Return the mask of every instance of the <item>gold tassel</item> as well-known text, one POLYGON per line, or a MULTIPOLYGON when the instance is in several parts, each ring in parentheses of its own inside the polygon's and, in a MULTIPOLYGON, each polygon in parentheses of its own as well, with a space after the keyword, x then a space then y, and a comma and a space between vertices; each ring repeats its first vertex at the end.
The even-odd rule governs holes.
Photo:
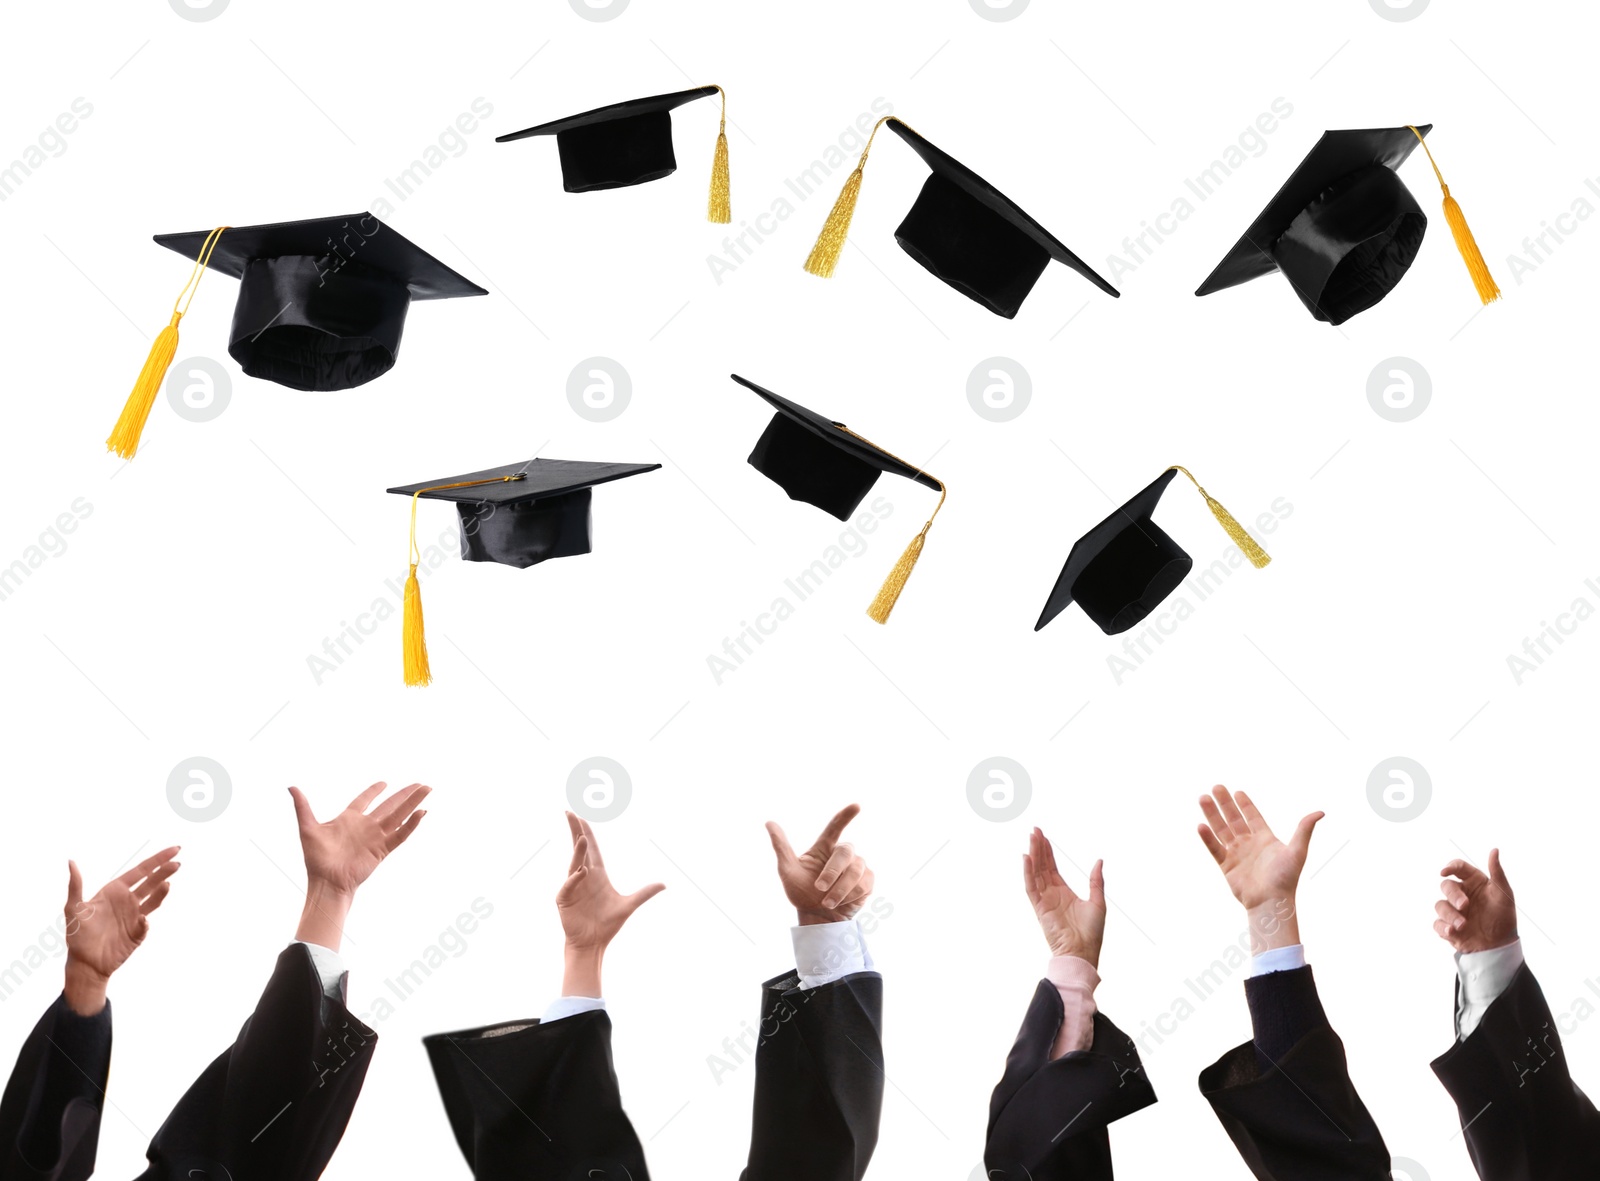
POLYGON ((804 264, 804 271, 825 278, 832 277, 847 236, 859 194, 863 173, 859 165, 849 176, 827 218, 811 251, 804 264))
POLYGON ((219 227, 210 232, 202 245, 189 280, 175 301, 169 324, 157 334, 143 367, 106 442, 107 448, 125 460, 134 458, 145 426, 157 395, 175 355, 179 337, 178 325, 192 300, 218 238, 226 227, 219 227))
POLYGON ((175 311, 169 324, 158 333, 143 367, 116 423, 106 441, 107 449, 130 461, 136 454, 142 432, 169 367, 174 359, 178 340, 178 324, 182 314, 175 311))
POLYGON ((1169 470, 1180 471, 1192 481, 1200 492, 1211 511, 1233 541, 1256 569, 1265 568, 1272 559, 1222 504, 1210 496, 1187 469, 1174 464, 1169 470))
POLYGON ((913 538, 889 573, 879 591, 867 610, 867 615, 879 624, 885 624, 908 580, 924 547, 927 530, 926 525, 924 530, 913 538))
POLYGON ((425 639, 423 614, 415 563, 411 563, 404 589, 403 631, 404 677, 406 686, 425 686, 431 683, 431 673, 425 639))
POLYGON ((708 221, 724 224, 731 222, 730 182, 728 144, 725 131, 726 121, 726 93, 718 86, 722 99, 722 116, 715 148, 708 200, 708 221))
POLYGON ((826 220, 813 247, 804 264, 804 271, 827 279, 833 275, 849 230, 862 183, 864 169, 877 129, 892 116, 884 116, 875 125, 856 167, 847 179, 826 220))
POLYGON ((442 484, 418 489, 412 495, 409 545, 408 549, 409 571, 403 590, 403 619, 402 630, 404 677, 406 686, 428 686, 432 679, 425 638, 424 622, 417 571, 421 556, 416 540, 417 499, 424 493, 501 482, 519 481, 525 478, 525 472, 511 475, 442 484))
POLYGON ((1499 298, 1501 293, 1476 242, 1459 205, 1451 194, 1421 133, 1413 126, 1409 127, 1422 144, 1443 192, 1443 210, 1456 246, 1466 265, 1482 304, 1486 305, 1499 298))

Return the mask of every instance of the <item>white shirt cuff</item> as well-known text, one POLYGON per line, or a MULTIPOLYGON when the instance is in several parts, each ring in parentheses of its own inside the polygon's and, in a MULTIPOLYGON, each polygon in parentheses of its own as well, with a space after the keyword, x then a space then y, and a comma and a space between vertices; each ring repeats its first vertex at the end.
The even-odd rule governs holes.
POLYGON ((857 972, 872 970, 874 965, 859 923, 852 919, 847 921, 792 927, 791 934, 800 985, 803 989, 812 989, 857 972))
POLYGON ((341 985, 346 969, 341 956, 338 952, 321 945, 304 941, 296 941, 302 943, 307 949, 317 972, 323 991, 329 998, 343 1003, 345 999, 341 985))
POLYGON ((541 1017, 541 1024, 548 1024, 569 1017, 591 1011, 606 1011, 606 1004, 603 998, 594 998, 578 996, 562 996, 552 1002, 541 1017))
POLYGON ((1474 1032, 1492 1004, 1509 986, 1513 978, 1524 962, 1520 939, 1502 947, 1475 953, 1457 953, 1455 957, 1459 981, 1458 1006, 1456 1015, 1458 1039, 1463 1042, 1474 1032))
POLYGON ((1268 950, 1252 956, 1248 977, 1254 977, 1276 972, 1294 970, 1305 967, 1307 963, 1303 945, 1298 943, 1268 950))

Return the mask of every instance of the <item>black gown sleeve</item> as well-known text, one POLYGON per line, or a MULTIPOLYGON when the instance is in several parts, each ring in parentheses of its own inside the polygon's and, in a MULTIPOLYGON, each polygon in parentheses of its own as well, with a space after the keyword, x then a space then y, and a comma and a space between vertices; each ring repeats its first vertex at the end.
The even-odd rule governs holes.
POLYGON ((611 1022, 605 1011, 590 1011, 545 1024, 534 1019, 429 1036, 424 1042, 455 1138, 477 1181, 649 1181, 642 1145, 624 1111, 611 1051, 611 1022))
POLYGON ((1051 1060, 1050 1053, 1065 1015, 1060 992, 1047 980, 1040 980, 1007 1061, 1003 1076, 992 1094, 984 1161, 989 1181, 1110 1181, 1113 1175, 1108 1126, 1116 1120, 1155 1103, 1157 1098, 1132 1041, 1101 1012, 1094 1015, 1092 1047, 1051 1060))
POLYGON ((1600 1113, 1572 1080, 1555 1021, 1535 977, 1523 963, 1504 992, 1490 1006, 1476 1030, 1432 1063, 1432 1068, 1458 1107, 1468 1152, 1482 1181, 1591 1181, 1600 1171, 1600 1113))
POLYGON ((750 1151, 742 1181, 861 1181, 876 1145, 885 1079, 881 1038, 882 978, 876 971, 857 972, 812 989, 800 989, 798 975, 792 971, 763 983, 750 1151))
POLYGON ((0 1176, 7 1181, 83 1181, 93 1173, 104 1093, 108 1078, 112 1039, 111 1008, 109 1002, 92 1018, 74 1014, 62 996, 47 1009, 24 1043, 0 1101, 0 1176))
POLYGON ((1380 1132, 1349 1077, 1343 1046, 1322 1012, 1310 966, 1250 978, 1245 982, 1255 1038, 1233 1049, 1201 1073, 1198 1085, 1254 1176, 1262 1181, 1389 1181, 1391 1160, 1380 1132))
POLYGON ((232 1045, 208 1065, 169 1114, 147 1148, 149 1165, 138 1181, 313 1181, 321 1174, 343 1134, 360 1091, 378 1036, 340 1002, 327 997, 307 947, 295 942, 281 953, 263 994, 232 1045))

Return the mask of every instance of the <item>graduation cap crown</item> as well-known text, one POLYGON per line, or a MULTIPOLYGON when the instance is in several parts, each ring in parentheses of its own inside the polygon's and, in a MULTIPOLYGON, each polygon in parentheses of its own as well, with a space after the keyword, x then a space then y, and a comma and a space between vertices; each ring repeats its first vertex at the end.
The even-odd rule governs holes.
POLYGON ((1187 469, 1175 464, 1075 543, 1033 630, 1040 630, 1074 601, 1107 634, 1117 634, 1136 626, 1182 582, 1194 564, 1188 553, 1151 518, 1170 481, 1180 472, 1193 482, 1215 517, 1252 565, 1262 569, 1272 560, 1223 505, 1210 496, 1187 469))
POLYGON ((157 336, 106 446, 127 460, 133 458, 155 398, 176 351, 179 323, 191 304, 205 271, 215 269, 240 281, 227 351, 247 374, 298 390, 329 391, 353 388, 384 374, 395 364, 410 302, 487 294, 486 290, 455 272, 367 212, 343 216, 155 236, 156 242, 195 261, 189 278, 174 304, 169 323, 157 336))
POLYGON ((1113 298, 1120 293, 1004 194, 894 116, 885 116, 876 123, 854 171, 850 174, 822 228, 803 269, 824 279, 832 276, 847 235, 860 192, 864 170, 877 129, 886 124, 928 164, 930 173, 913 205, 895 232, 897 242, 909 255, 938 278, 996 314, 1012 319, 1051 259, 1071 267, 1113 298))
POLYGON ((924 547, 927 535, 948 494, 944 483, 844 426, 735 374, 731 378, 763 398, 776 411, 748 458, 749 464, 783 488, 789 497, 823 509, 841 520, 847 521, 882 473, 898 475, 940 492, 940 499, 919 533, 910 541, 866 611, 875 622, 886 623, 924 547))
POLYGON ((442 480, 388 488, 389 493, 411 496, 409 571, 404 587, 403 644, 405 684, 419 687, 431 682, 417 569, 422 557, 416 539, 417 501, 422 498, 447 500, 456 503, 461 527, 461 557, 467 561, 493 562, 522 569, 550 559, 591 553, 591 489, 597 485, 659 469, 661 464, 609 463, 536 458, 442 480))
POLYGON ((497 137, 497 144, 549 134, 556 137, 565 191, 577 193, 637 185, 668 176, 676 170, 670 112, 678 106, 714 94, 721 96, 721 115, 714 153, 707 209, 707 219, 718 224, 731 222, 729 163, 726 129, 726 92, 715 84, 620 102, 497 137))
POLYGON ((1337 325, 1382 300, 1398 283, 1415 260, 1428 220, 1396 171, 1421 143, 1441 187, 1446 220, 1482 303, 1487 304, 1500 294, 1460 209, 1433 160, 1425 139, 1431 124, 1374 129, 1327 131, 1195 294, 1200 297, 1280 270, 1314 318, 1337 325))

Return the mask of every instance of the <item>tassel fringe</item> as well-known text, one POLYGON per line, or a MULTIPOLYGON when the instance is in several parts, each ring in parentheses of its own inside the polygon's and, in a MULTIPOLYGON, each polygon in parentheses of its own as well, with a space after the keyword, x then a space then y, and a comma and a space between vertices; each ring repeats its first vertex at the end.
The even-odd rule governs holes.
POLYGON ((404 587, 403 630, 404 676, 406 686, 426 686, 431 683, 431 673, 425 639, 423 614, 416 563, 412 563, 404 587))
POLYGON ((1459 205, 1451 195, 1447 186, 1442 186, 1444 195, 1443 202, 1444 215, 1452 233, 1456 246, 1466 265, 1482 304, 1486 305, 1500 297, 1501 293, 1476 242, 1459 205))
POLYGON ((174 311, 169 324, 158 333, 142 369, 126 401, 118 420, 106 441, 107 448, 125 460, 132 460, 137 452, 142 433, 175 354, 179 338, 178 325, 183 313, 174 311))
POLYGON ((862 167, 858 166, 850 175, 835 202, 804 265, 805 272, 825 278, 832 276, 845 243, 859 194, 863 176, 862 167))
POLYGON ((923 550, 927 531, 926 526, 923 531, 913 538, 889 573, 867 611, 868 616, 881 625, 887 622, 923 550))
POLYGON ((725 224, 731 222, 731 207, 728 145, 725 130, 721 130, 716 141, 708 202, 708 221, 725 224))
POLYGON ((1271 558, 1222 504, 1200 489, 1210 510, 1234 542, 1256 568, 1263 568, 1270 563, 1271 558))

